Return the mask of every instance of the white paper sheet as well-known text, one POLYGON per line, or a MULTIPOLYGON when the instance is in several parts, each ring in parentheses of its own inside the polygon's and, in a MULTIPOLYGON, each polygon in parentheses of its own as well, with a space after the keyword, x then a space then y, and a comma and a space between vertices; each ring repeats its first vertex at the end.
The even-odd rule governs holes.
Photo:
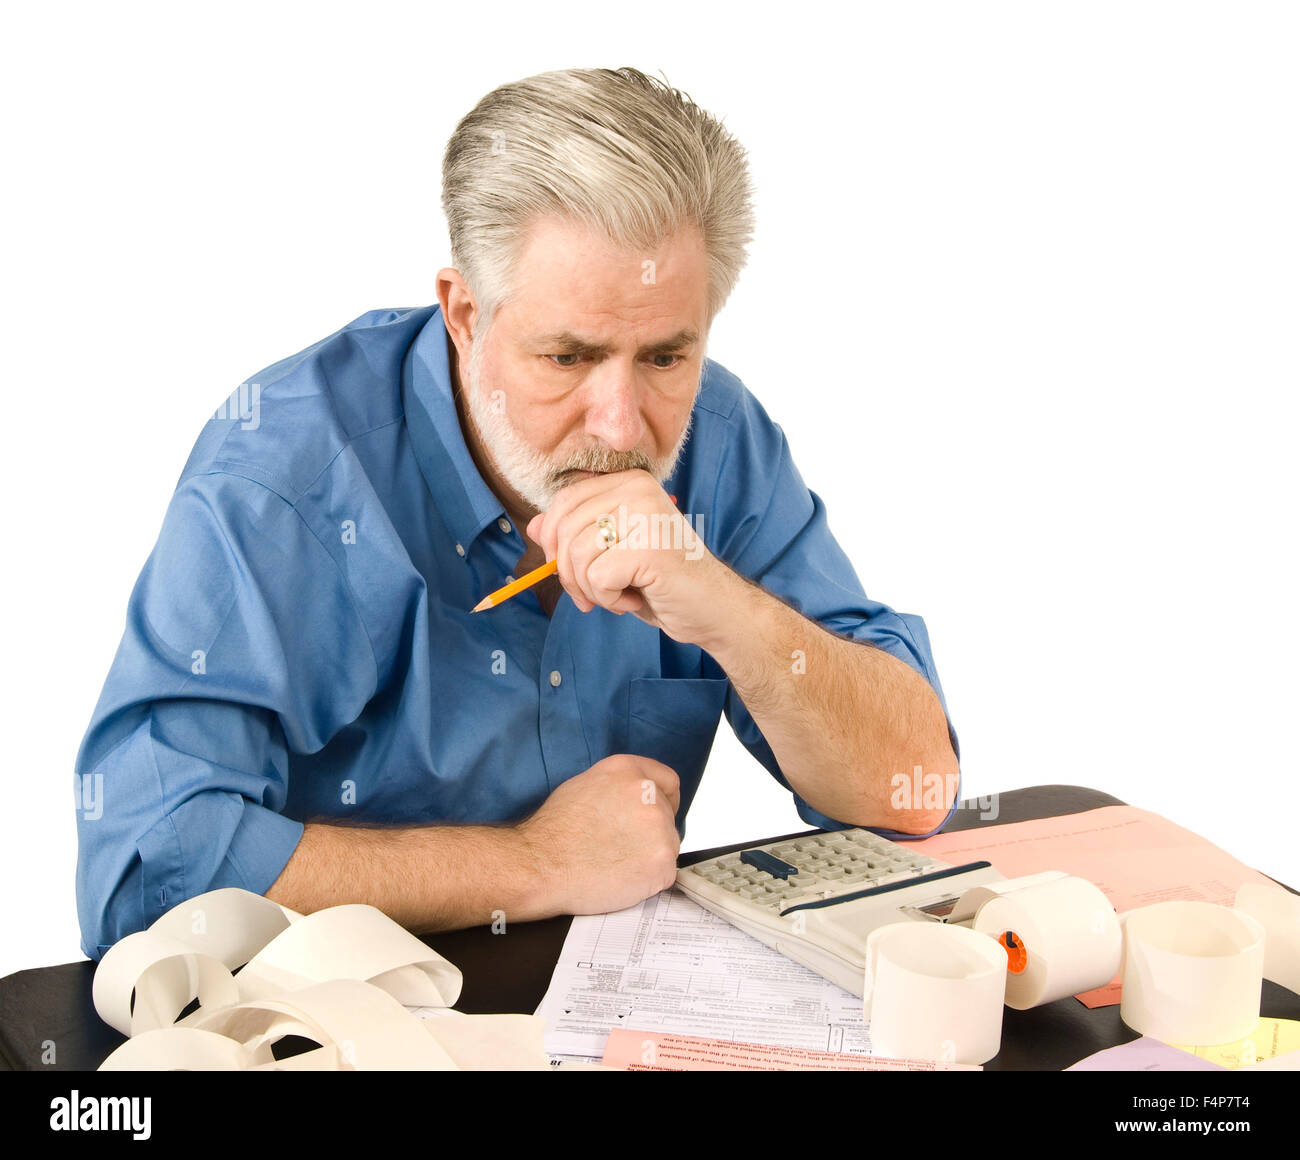
POLYGON ((630 1027, 727 1040, 855 1054, 871 1054, 860 999, 713 915, 672 888, 625 910, 607 915, 574 917, 547 993, 536 1012, 547 1019, 546 1051, 554 1059, 601 1060, 609 1032, 613 1027, 630 1027))

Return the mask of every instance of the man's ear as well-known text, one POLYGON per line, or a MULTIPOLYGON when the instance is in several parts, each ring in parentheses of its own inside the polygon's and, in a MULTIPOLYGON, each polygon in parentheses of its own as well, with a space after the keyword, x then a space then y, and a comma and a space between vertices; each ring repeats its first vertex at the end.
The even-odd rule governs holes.
POLYGON ((472 292, 458 270, 449 267, 439 270, 436 281, 437 295, 446 328, 462 361, 468 361, 471 342, 478 314, 477 304, 472 292))

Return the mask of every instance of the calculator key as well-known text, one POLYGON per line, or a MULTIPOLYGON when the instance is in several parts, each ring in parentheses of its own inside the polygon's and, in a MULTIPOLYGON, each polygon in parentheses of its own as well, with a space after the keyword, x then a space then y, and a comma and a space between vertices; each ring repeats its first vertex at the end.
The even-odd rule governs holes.
POLYGON ((758 849, 744 851, 741 855, 742 861, 773 878, 784 879, 798 872, 796 867, 766 851, 758 849))

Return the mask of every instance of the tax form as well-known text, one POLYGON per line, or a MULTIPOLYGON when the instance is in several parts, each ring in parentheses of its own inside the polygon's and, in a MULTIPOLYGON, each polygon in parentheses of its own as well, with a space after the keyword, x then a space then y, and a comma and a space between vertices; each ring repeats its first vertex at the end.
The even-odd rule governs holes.
POLYGON ((624 910, 612 914, 574 917, 547 993, 535 1013, 546 1018, 545 1049, 552 1060, 600 1062, 611 1029, 624 1028, 857 1055, 870 1055, 870 1041, 862 1013, 862 1000, 767 946, 688 899, 675 886, 624 910))

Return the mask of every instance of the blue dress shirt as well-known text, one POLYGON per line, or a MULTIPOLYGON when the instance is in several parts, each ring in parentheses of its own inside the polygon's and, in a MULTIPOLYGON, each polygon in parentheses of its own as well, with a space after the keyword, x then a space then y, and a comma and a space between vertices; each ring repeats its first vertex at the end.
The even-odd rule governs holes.
MULTIPOLYGON (((307 820, 342 818, 375 823, 507 821, 532 813, 559 784, 613 753, 636 753, 663 761, 681 778, 681 831, 723 712, 745 747, 788 789, 771 750, 714 658, 627 615, 581 613, 564 594, 549 618, 531 591, 479 616, 469 610, 511 575, 526 544, 476 469, 462 435, 451 391, 446 328, 436 306, 370 311, 318 343, 254 375, 203 428, 175 489, 157 541, 128 600, 125 631, 77 758, 79 856, 76 883, 83 952, 92 958, 186 899, 228 885, 264 894, 293 854, 307 820)), ((689 439, 668 488, 717 557, 828 629, 881 648, 923 674, 944 703, 924 622, 867 598, 848 559, 830 534, 822 501, 801 480, 780 429, 734 374, 706 359, 689 439)), ((795 796, 798 814, 813 826, 840 827, 795 796)))

